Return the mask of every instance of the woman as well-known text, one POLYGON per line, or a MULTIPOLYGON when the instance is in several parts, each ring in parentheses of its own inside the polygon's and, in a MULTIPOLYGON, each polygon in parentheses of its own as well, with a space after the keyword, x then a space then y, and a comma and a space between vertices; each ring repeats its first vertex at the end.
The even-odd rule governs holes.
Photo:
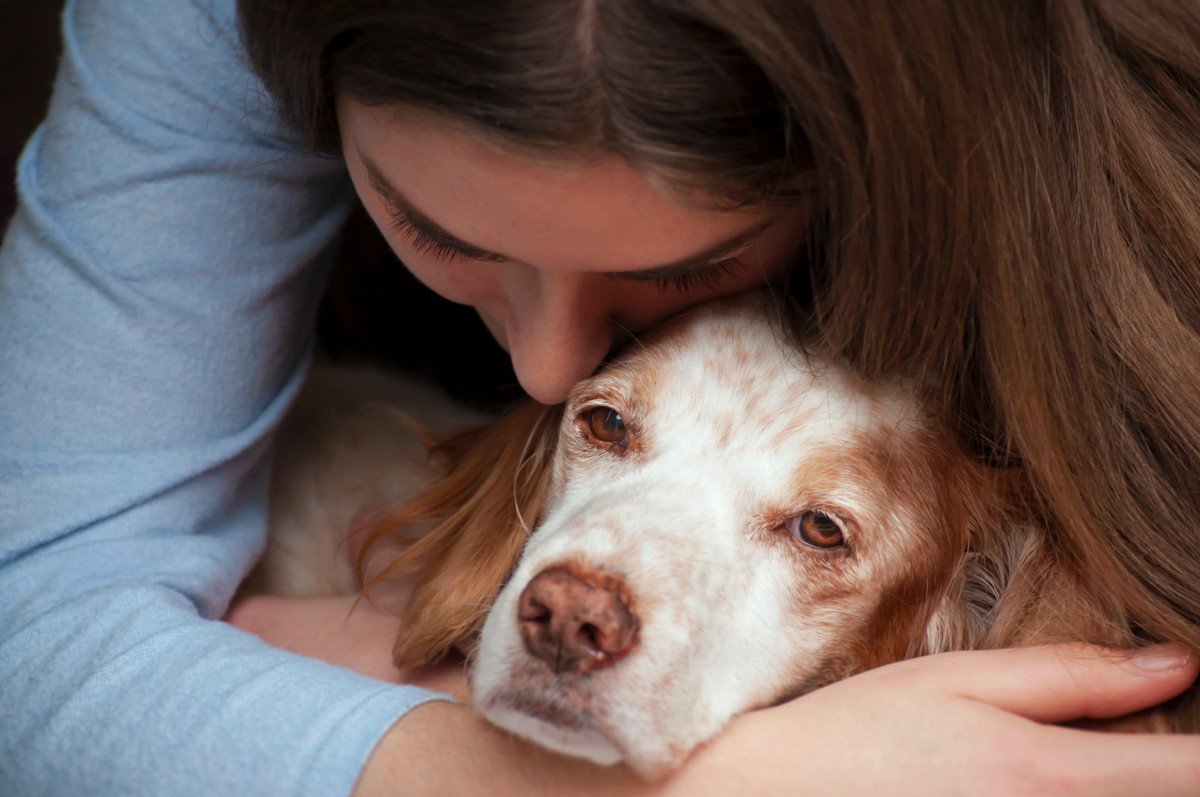
MULTIPOLYGON (((9 437, 0 504, 9 508, 0 593, 0 696, 22 709, 3 725, 7 793, 258 792, 723 793, 742 788, 858 793, 997 790, 1188 794, 1200 780, 1196 738, 1119 738, 1038 724, 1125 713, 1170 698, 1196 676, 1200 494, 1200 340, 1197 101, 1200 22, 1192 8, 1095 2, 1028 3, 604 2, 525 4, 229 0, 69 4, 64 65, 50 115, 21 163, 22 202, 0 258, 0 420, 9 437), (261 545, 265 439, 300 381, 325 254, 355 191, 407 266, 438 292, 476 307, 535 399, 556 401, 626 336, 706 299, 786 279, 799 334, 868 375, 907 373, 982 456, 1027 470, 1064 557, 1129 609, 1130 642, 1176 640, 1132 655, 1059 648, 939 656, 882 669, 740 720, 667 783, 646 787, 498 736, 462 707, 280 652, 217 622, 261 545), (260 86, 246 74, 236 12, 260 86), (331 158, 304 157, 295 146, 309 144, 331 158)), ((386 620, 332 603, 250 601, 232 619, 278 644, 377 673, 393 631, 386 620)))

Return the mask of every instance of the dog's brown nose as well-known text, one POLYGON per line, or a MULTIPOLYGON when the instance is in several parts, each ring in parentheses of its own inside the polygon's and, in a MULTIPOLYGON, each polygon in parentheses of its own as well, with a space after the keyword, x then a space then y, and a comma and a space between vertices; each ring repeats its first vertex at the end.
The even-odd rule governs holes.
POLYGON ((518 619, 524 643, 529 653, 545 662, 557 673, 590 671, 608 666, 626 654, 635 645, 639 623, 630 607, 625 586, 619 578, 579 567, 559 565, 547 568, 535 576, 522 592, 518 604, 518 619))

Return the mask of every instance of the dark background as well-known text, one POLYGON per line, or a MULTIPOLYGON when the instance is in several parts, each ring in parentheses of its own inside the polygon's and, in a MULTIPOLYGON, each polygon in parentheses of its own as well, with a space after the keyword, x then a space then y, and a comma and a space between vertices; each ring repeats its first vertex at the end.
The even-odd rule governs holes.
MULTIPOLYGON (((358 214, 347 226, 317 329, 325 353, 339 361, 368 360, 385 367, 429 375, 456 397, 490 410, 503 407, 522 395, 508 360, 471 309, 445 302, 417 282, 392 254, 366 215, 358 214)), ((59 56, 59 17, 63 0, 0 0, 0 231, 6 227, 15 205, 14 170, 22 145, 44 116, 59 56)))
POLYGON ((61 0, 0 0, 0 181, 0 230, 4 229, 12 212, 14 200, 13 186, 15 162, 25 140, 43 116, 58 58, 58 17, 62 4, 61 0))

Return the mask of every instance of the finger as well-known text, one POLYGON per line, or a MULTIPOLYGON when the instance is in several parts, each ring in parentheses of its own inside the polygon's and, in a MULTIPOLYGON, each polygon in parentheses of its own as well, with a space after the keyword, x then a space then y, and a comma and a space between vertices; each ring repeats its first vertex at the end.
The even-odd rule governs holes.
POLYGON ((1200 737, 1179 735, 1169 736, 1100 733, 1059 728, 1046 728, 1054 741, 1058 761, 1068 762, 1077 768, 1078 775, 1069 779, 1078 783, 1078 793, 1104 797, 1154 795, 1158 797, 1194 797, 1200 793, 1200 737))
POLYGON ((1185 648, 1171 645, 1157 646, 1133 653, 1086 645, 1070 644, 993 651, 981 658, 974 653, 946 655, 947 670, 938 688, 990 704, 1039 722, 1054 723, 1081 718, 1106 718, 1119 716, 1157 705, 1181 692, 1196 680, 1198 661, 1185 648))

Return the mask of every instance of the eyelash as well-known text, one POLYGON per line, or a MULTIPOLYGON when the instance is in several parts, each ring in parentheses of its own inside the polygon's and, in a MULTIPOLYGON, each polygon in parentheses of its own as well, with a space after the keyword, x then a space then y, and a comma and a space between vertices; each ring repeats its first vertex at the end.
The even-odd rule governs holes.
POLYGON ((683 273, 678 275, 655 278, 654 283, 658 290, 663 291, 672 289, 680 291, 687 291, 698 287, 708 289, 714 288, 722 282, 725 278, 741 268, 743 263, 738 257, 733 257, 714 262, 702 270, 683 273))
MULTIPOLYGON (((438 260, 447 261, 460 257, 485 262, 498 262, 501 258, 489 257, 476 257, 452 245, 439 241, 411 223, 399 209, 392 208, 391 231, 403 238, 418 254, 426 254, 438 260)), ((744 263, 736 256, 712 263, 703 270, 656 278, 652 281, 659 291, 676 290, 683 292, 697 288, 711 289, 740 268, 744 263)))
POLYGON ((501 258, 493 257, 475 257, 452 245, 439 241, 414 225, 398 210, 394 209, 390 226, 393 232, 406 240, 418 254, 428 254, 436 259, 445 261, 461 257, 487 262, 498 262, 501 258))

